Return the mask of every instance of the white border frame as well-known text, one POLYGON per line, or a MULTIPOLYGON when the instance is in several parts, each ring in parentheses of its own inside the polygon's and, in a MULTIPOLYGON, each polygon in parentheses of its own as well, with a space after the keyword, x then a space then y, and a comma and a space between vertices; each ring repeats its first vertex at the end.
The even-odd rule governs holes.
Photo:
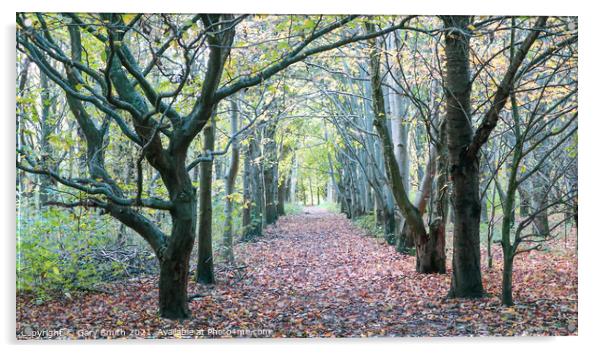
POLYGON ((501 352, 542 349, 565 352, 587 350, 590 346, 600 345, 596 336, 602 328, 598 321, 601 313, 599 298, 601 294, 599 263, 597 258, 602 248, 602 230, 596 219, 600 217, 602 194, 598 181, 602 175, 600 160, 602 123, 598 111, 599 95, 602 79, 600 74, 601 50, 600 12, 592 1, 526 0, 481 1, 467 0, 450 1, 436 0, 407 1, 401 0, 328 0, 298 0, 293 2, 284 0, 227 0, 209 2, 205 0, 127 0, 80 1, 58 0, 4 0, 1 5, 3 50, 0 58, 3 71, 2 94, 2 147, 0 151, 0 165, 5 170, 0 175, 2 182, 1 216, 5 231, 1 233, 3 242, 4 288, 1 292, 2 300, 1 336, 3 345, 10 351, 78 352, 83 349, 101 352, 110 349, 118 352, 143 349, 149 352, 166 352, 166 344, 183 346, 174 349, 201 350, 218 348, 225 351, 280 351, 285 349, 289 352, 342 350, 346 352, 366 350, 420 352, 437 350, 446 352, 501 352), (579 16, 579 108, 581 115, 579 122, 579 200, 582 226, 579 250, 579 316, 577 337, 457 338, 336 339, 245 339, 176 341, 172 340, 101 342, 17 342, 15 336, 15 176, 15 109, 15 15, 17 11, 57 12, 62 11, 95 12, 216 12, 285 14, 296 13, 333 14, 346 13, 369 14, 402 14, 547 15, 579 16))

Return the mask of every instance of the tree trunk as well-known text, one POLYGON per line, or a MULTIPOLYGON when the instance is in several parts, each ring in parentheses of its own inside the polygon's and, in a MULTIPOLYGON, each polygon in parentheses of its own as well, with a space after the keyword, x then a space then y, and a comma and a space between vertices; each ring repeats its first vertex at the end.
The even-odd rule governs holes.
POLYGON ((419 273, 438 273, 443 274, 446 272, 445 265, 445 224, 439 218, 430 224, 428 237, 424 237, 423 239, 417 239, 416 248, 417 259, 416 266, 416 271, 419 273))
MULTIPOLYGON (((171 212, 172 220, 172 226, 171 235, 166 247, 153 245, 160 261, 159 298, 160 317, 174 319, 185 319, 190 317, 190 311, 188 307, 187 287, 189 271, 190 257, 194 245, 197 208, 196 194, 189 175, 185 165, 185 158, 177 155, 176 159, 175 173, 166 180, 171 199, 174 205, 171 212)), ((111 213, 123 221, 121 211, 111 213)))
POLYGON ((189 318, 191 314, 188 305, 187 285, 188 281, 188 272, 190 256, 188 251, 187 256, 183 252, 182 256, 174 256, 163 260, 160 264, 159 291, 159 300, 160 316, 164 318, 173 319, 182 319, 189 318))
MULTIPOLYGON (((487 201, 485 197, 482 197, 481 200, 481 223, 488 223, 489 219, 488 214, 488 208, 487 201)), ((482 195, 488 190, 482 190, 481 195, 482 195)))
POLYGON ((274 139, 276 130, 276 123, 271 123, 264 129, 263 160, 263 172, 265 208, 265 220, 267 225, 275 223, 278 217, 277 212, 276 198, 277 193, 278 181, 277 173, 278 163, 276 156, 277 145, 274 139))
POLYGON ((260 156, 259 147, 257 140, 257 136, 254 134, 250 136, 245 159, 244 170, 245 194, 245 207, 243 217, 243 240, 249 240, 262 235, 264 196, 263 182, 260 164, 254 161, 260 156))
POLYGON ((277 212, 278 216, 284 216, 285 214, 285 207, 284 207, 286 200, 287 190, 287 186, 289 183, 290 178, 288 176, 287 178, 280 183, 279 182, 278 189, 278 197, 277 212))
MULTIPOLYGON (((212 160, 208 160, 200 163, 200 181, 199 204, 200 210, 198 230, 198 256, 196 278, 196 283, 214 284, 215 282, 213 259, 212 238, 212 197, 211 193, 212 187, 212 160)), ((207 151, 214 151, 215 135, 214 121, 209 121, 203 131, 204 141, 204 149, 207 151)))
POLYGON ((452 287, 450 293, 450 297, 482 297, 483 293, 480 265, 480 239, 479 235, 480 227, 480 205, 478 193, 478 167, 469 164, 454 168, 452 165, 452 179, 454 183, 453 193, 454 191, 453 205, 455 212, 454 235, 454 245, 452 287))
POLYGON ((430 259, 426 263, 433 267, 429 269, 425 269, 426 273, 437 272, 442 274, 446 272, 445 262, 446 258, 445 248, 446 244, 446 228, 448 209, 449 189, 447 184, 448 180, 447 167, 448 169, 448 156, 446 142, 447 137, 446 132, 446 121, 444 120, 439 126, 439 140, 436 144, 436 162, 433 162, 436 168, 435 172, 436 178, 433 175, 435 186, 431 197, 432 207, 432 213, 434 218, 429 225, 429 237, 427 243, 425 255, 430 259))
POLYGON ((549 235, 550 231, 547 208, 548 200, 548 196, 547 194, 549 191, 545 181, 548 177, 545 172, 545 167, 540 170, 533 179, 533 196, 532 200, 533 204, 533 211, 538 212, 533 219, 534 231, 541 236, 545 236, 549 235))
MULTIPOLYGON (((436 170, 435 160, 437 159, 436 149, 432 148, 428 158, 427 165, 423 173, 420 185, 419 193, 416 196, 414 200, 414 205, 418 210, 421 216, 425 213, 427 205, 431 196, 433 180, 436 170)), ((414 236, 410 231, 407 222, 403 222, 403 225, 397 241, 397 251, 401 253, 406 253, 408 249, 415 247, 414 236)))
POLYGON ((488 222, 487 245, 487 251, 488 267, 490 270, 493 266, 493 260, 492 247, 493 237, 495 230, 495 224, 496 202, 496 197, 497 189, 493 186, 492 195, 492 199, 491 203, 492 207, 490 219, 488 222))
MULTIPOLYGON (((51 115, 51 109, 52 105, 51 98, 49 93, 48 78, 43 72, 40 72, 41 97, 41 105, 42 103, 40 122, 40 142, 41 156, 40 164, 50 168, 55 167, 48 164, 52 160, 51 155, 51 149, 49 143, 49 139, 51 131, 50 119, 51 115)), ((39 194, 40 206, 45 206, 50 199, 51 188, 57 183, 52 178, 46 175, 39 175, 39 194)))
POLYGON ((385 206, 383 212, 382 223, 384 234, 386 240, 389 245, 395 245, 395 236, 396 226, 397 220, 396 222, 395 214, 393 208, 389 208, 385 206))
POLYGON ((472 128, 470 112, 472 108, 470 102, 471 84, 470 73, 468 24, 470 18, 466 16, 447 16, 443 19, 448 30, 445 37, 445 46, 447 74, 446 81, 448 147, 450 159, 450 172, 453 185, 453 192, 452 203, 454 211, 454 230, 452 272, 451 288, 449 293, 449 297, 483 297, 483 289, 480 266, 480 242, 479 235, 481 206, 479 198, 479 167, 477 158, 467 158, 465 154, 466 148, 472 141, 474 133, 472 128))
POLYGON ((408 253, 409 249, 413 248, 415 247, 414 240, 414 236, 410 232, 407 222, 404 221, 400 222, 400 228, 399 233, 395 242, 396 247, 396 251, 402 254, 408 253))
MULTIPOLYGON (((428 189, 430 196, 433 220, 429 223, 429 230, 428 237, 421 239, 416 236, 417 270, 420 273, 440 273, 442 274, 446 272, 445 262, 446 258, 445 250, 446 240, 445 238, 446 232, 448 201, 447 172, 448 156, 445 144, 446 137, 445 130, 445 121, 439 127, 440 135, 439 137, 440 141, 436 147, 436 152, 429 155, 429 165, 424 176, 429 186, 423 185, 423 194, 428 189), (432 191, 433 178, 435 186, 432 191)), ((421 214, 425 212, 426 204, 426 197, 421 197, 421 199, 417 200, 418 208, 421 214)))
POLYGON ((327 183, 327 187, 326 200, 331 203, 334 202, 335 196, 334 198, 335 192, 334 185, 335 185, 332 179, 333 178, 329 178, 327 183))
MULTIPOLYGON (((372 87, 372 104, 375 118, 373 124, 381 140, 384 160, 385 160, 387 175, 390 181, 395 200, 403 215, 406 219, 410 230, 413 234, 417 249, 416 270, 420 273, 426 273, 439 272, 438 264, 434 262, 436 256, 433 256, 436 244, 436 240, 431 240, 427 233, 420 211, 409 200, 397 161, 394 154, 394 148, 391 136, 387 128, 383 91, 382 92, 380 73, 380 54, 377 48, 375 40, 369 40, 368 43, 371 48, 369 62, 371 89, 372 87)), ((366 23, 366 27, 369 32, 373 30, 373 24, 366 23)))
MULTIPOLYGON (((523 217, 527 217, 530 213, 531 198, 528 191, 527 191, 525 186, 520 186, 518 187, 518 191, 520 198, 520 216, 523 217)), ((528 185, 527 180, 523 183, 524 185, 528 185)))
POLYGON ((264 189, 265 191, 265 215, 266 225, 275 223, 278 217, 276 199, 274 190, 278 188, 277 183, 277 178, 275 174, 275 168, 272 166, 264 166, 264 171, 263 178, 265 185, 264 189))
POLYGON ((246 240, 248 239, 248 231, 251 226, 251 207, 252 203, 251 180, 250 182, 251 175, 251 171, 249 147, 244 150, 243 177, 243 196, 242 219, 242 238, 246 240))
POLYGON ((296 195, 297 189, 297 182, 298 180, 297 176, 298 172, 298 161, 295 154, 293 156, 290 183, 290 187, 288 191, 289 193, 289 198, 288 196, 289 202, 290 202, 294 204, 297 203, 296 195))
POLYGON ((310 205, 312 206, 314 205, 313 192, 312 178, 310 176, 309 178, 309 187, 310 205))
POLYGON ((502 278, 502 303, 507 306, 513 306, 512 284, 513 270, 513 255, 510 250, 504 249, 503 277, 502 278))
MULTIPOLYGON (((20 104, 17 104, 18 109, 16 119, 16 147, 20 150, 22 149, 24 142, 24 130, 25 132, 24 123, 26 114, 24 105, 20 104)), ((22 68, 19 77, 19 83, 17 89, 17 99, 24 95, 28 79, 29 72, 30 60, 27 56, 22 63, 22 68)), ((25 209, 21 203, 22 201, 22 194, 24 190, 25 171, 17 168, 16 175, 16 191, 17 205, 22 212, 25 209)), ((17 153, 17 161, 21 161, 23 157, 20 153, 17 153)), ((18 217, 22 220, 29 218, 25 216, 23 217, 18 217)), ((17 66, 19 67, 21 63, 17 62, 17 66)), ((20 227, 19 223, 16 227, 20 227)))
POLYGON ((510 235, 511 230, 514 219, 515 201, 515 197, 518 189, 517 178, 518 170, 522 155, 522 143, 518 143, 514 148, 513 155, 508 173, 508 183, 505 198, 501 195, 503 202, 503 208, 502 231, 501 242, 503 253, 503 260, 502 299, 503 304, 513 306, 512 297, 512 277, 513 261, 517 245, 516 238, 514 244, 511 242, 510 235))
MULTIPOLYGON (((222 246, 223 250, 223 255, 226 261, 231 264, 234 263, 233 238, 233 202, 232 198, 235 191, 235 183, 239 167, 239 147, 237 138, 233 137, 230 164, 227 175, 225 188, 226 190, 225 212, 224 227, 223 242, 222 246)), ((231 135, 234 136, 238 130, 238 106, 235 100, 231 100, 231 135)))

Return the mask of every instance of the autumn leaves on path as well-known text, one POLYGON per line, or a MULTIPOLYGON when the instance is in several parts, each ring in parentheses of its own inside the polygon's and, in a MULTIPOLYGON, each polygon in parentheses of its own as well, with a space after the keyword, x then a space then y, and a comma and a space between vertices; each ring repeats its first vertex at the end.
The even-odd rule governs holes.
POLYGON ((231 266, 217 265, 218 284, 214 286, 197 285, 191 281, 189 289, 193 319, 182 322, 160 319, 156 312, 158 294, 156 278, 136 279, 124 284, 110 284, 106 293, 79 294, 68 301, 62 299, 35 306, 33 298, 19 298, 17 334, 33 330, 67 328, 67 336, 76 338, 78 330, 123 330, 124 334, 116 338, 150 337, 163 338, 224 337, 335 337, 498 335, 564 335, 577 333, 577 280, 574 248, 533 253, 518 258, 515 273, 517 305, 513 308, 503 308, 498 298, 501 269, 500 251, 496 249, 495 267, 491 269, 483 268, 484 285, 490 297, 477 300, 448 300, 446 296, 449 285, 449 275, 416 275, 414 257, 397 253, 394 248, 364 233, 343 216, 311 207, 301 214, 281 218, 275 226, 267 228, 264 236, 252 242, 236 245, 237 265, 231 266))
MULTIPOLYGON (((272 337, 335 336, 339 337, 376 336, 522 335, 572 334, 576 332, 576 266, 568 259, 541 258, 544 254, 534 254, 533 259, 518 259, 517 288, 527 292, 516 297, 534 299, 528 304, 520 304, 510 309, 503 307, 496 295, 479 300, 447 300, 446 296, 449 286, 449 275, 424 275, 415 273, 415 260, 413 256, 399 254, 391 247, 361 231, 342 215, 332 214, 318 208, 308 208, 304 214, 284 218, 259 241, 241 246, 238 250, 239 261, 245 266, 244 278, 235 276, 193 305, 194 310, 208 326, 264 328, 272 330, 272 337), (549 301, 545 291, 556 289, 556 301, 549 301), (526 273, 531 273, 530 283, 522 281, 526 273), (550 282, 559 284, 548 288, 550 282), (557 264, 561 271, 556 271, 557 264)), ((501 269, 484 270, 485 286, 489 293, 498 294, 501 269)))
POLYGON ((261 305, 265 308, 270 327, 280 335, 290 336, 305 335, 316 335, 357 336, 383 333, 392 328, 391 322, 395 316, 403 315, 403 308, 397 305, 402 294, 397 287, 412 270, 413 264, 394 252, 393 248, 381 245, 373 239, 363 236, 341 215, 330 214, 318 209, 309 209, 309 214, 289 217, 269 233, 266 240, 247 246, 241 260, 247 264, 253 278, 252 297, 263 297, 261 305))

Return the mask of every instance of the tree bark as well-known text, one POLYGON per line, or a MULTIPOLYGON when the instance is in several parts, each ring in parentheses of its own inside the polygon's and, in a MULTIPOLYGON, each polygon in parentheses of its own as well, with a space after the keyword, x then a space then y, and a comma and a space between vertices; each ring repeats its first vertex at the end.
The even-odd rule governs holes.
POLYGON ((278 217, 276 204, 278 183, 277 173, 278 163, 276 156, 277 145, 274 139, 276 130, 276 123, 271 123, 264 129, 263 144, 263 172, 265 208, 265 216, 266 226, 275 223, 278 217))
MULTIPOLYGON (((212 173, 213 161, 210 159, 200 163, 199 204, 200 209, 198 231, 198 253, 196 279, 196 283, 215 284, 212 242, 212 173)), ((215 130, 213 121, 209 121, 203 131, 204 143, 204 151, 213 151, 215 143, 215 130)))
POLYGON ((533 195, 532 199, 533 205, 533 210, 539 211, 533 220, 534 230, 536 233, 542 236, 547 236, 550 232, 547 207, 548 201, 548 189, 546 181, 549 177, 545 166, 534 176, 532 184, 533 186, 533 195))
POLYGON ((182 257, 170 257, 163 260, 160 264, 159 291, 159 307, 161 317, 171 319, 182 319, 190 317, 191 312, 188 307, 188 298, 187 291, 189 262, 190 257, 185 255, 182 257))
POLYGON ((251 174, 251 164, 250 148, 248 145, 244 152, 243 175, 243 196, 242 219, 242 237, 244 240, 248 240, 248 236, 249 230, 251 226, 251 209, 252 203, 251 180, 250 182, 251 174))
MULTIPOLYGON (((437 166, 436 162, 437 158, 437 149, 432 148, 427 161, 427 165, 423 173, 420 185, 419 193, 416 196, 414 200, 414 205, 418 210, 422 216, 425 212, 430 198, 431 198, 433 182, 437 170, 437 166)), ((410 231, 409 227, 407 226, 407 222, 403 222, 403 226, 397 242, 397 251, 401 253, 407 252, 407 249, 415 247, 414 235, 410 231)))
MULTIPOLYGON (((436 256, 433 256, 436 241, 431 240, 427 233, 422 217, 418 209, 410 202, 403 182, 398 164, 394 154, 394 147, 386 122, 384 99, 381 83, 380 72, 380 55, 376 47, 376 42, 372 39, 369 43, 371 48, 369 62, 370 74, 372 93, 372 103, 375 117, 374 124, 376 130, 381 140, 386 167, 387 174, 391 184, 395 200, 402 213, 406 219, 410 230, 414 235, 417 251, 416 270, 421 273, 444 272, 446 268, 440 269, 440 263, 436 262, 436 256)), ((373 30, 372 24, 366 23, 367 31, 373 30)))
POLYGON ((470 71, 468 26, 469 22, 469 16, 444 16, 444 22, 448 29, 445 38, 445 46, 447 74, 446 80, 447 120, 448 147, 450 159, 450 173, 453 184, 453 192, 452 203, 454 211, 454 232, 451 288, 449 293, 449 297, 483 297, 483 289, 480 266, 480 242, 479 235, 481 206, 479 196, 479 167, 477 158, 465 158, 466 148, 472 141, 474 135, 470 113, 472 108, 470 102, 471 86, 470 71))
MULTIPOLYGON (((49 139, 51 132, 51 128, 50 121, 52 104, 49 90, 48 77, 42 72, 40 72, 41 100, 40 133, 41 165, 54 168, 55 167, 48 164, 52 161, 51 155, 52 151, 51 151, 49 139)), ((39 175, 39 194, 40 206, 45 206, 50 199, 51 188, 57 183, 52 178, 46 175, 39 175)))
MULTIPOLYGON (((511 93, 515 77, 521 64, 545 25, 548 17, 538 17, 534 27, 523 41, 516 53, 511 55, 510 64, 494 95, 492 104, 475 133, 472 129, 470 95, 471 91, 470 62, 469 58, 470 46, 469 16, 442 16, 447 29, 445 37, 446 66, 447 70, 446 84, 448 140, 453 188, 453 201, 455 221, 454 226, 454 244, 453 271, 449 297, 483 297, 483 290, 480 267, 480 258, 479 219, 480 214, 479 189, 479 155, 481 147, 485 144, 496 126, 502 111, 511 93)), ((513 213, 515 209, 507 209, 507 213, 513 213)))
MULTIPOLYGON (((520 197, 520 207, 519 205, 520 212, 520 216, 523 217, 527 217, 530 213, 531 206, 530 206, 532 201, 528 191, 526 189, 529 187, 521 186, 518 188, 518 192, 520 197)), ((528 185, 528 183, 526 182, 522 184, 528 185)))
POLYGON ((247 215, 247 222, 243 222, 243 240, 249 240, 262 235, 263 221, 263 209, 265 204, 264 197, 264 186, 261 169, 261 165, 255 161, 260 157, 259 145, 256 134, 249 136, 249 141, 244 165, 245 169, 245 174, 244 178, 246 185, 245 193, 247 198, 245 204, 247 215))
MULTIPOLYGON (((171 212, 172 220, 171 236, 167 244, 161 243, 154 245, 156 241, 166 240, 153 235, 151 243, 160 261, 159 296, 160 317, 174 319, 185 319, 190 317, 190 311, 188 307, 187 287, 191 252, 194 245, 197 210, 196 194, 185 163, 185 154, 174 156, 174 173, 165 178, 166 183, 173 205, 171 212)), ((128 224, 127 211, 117 209, 110 213, 125 223, 131 226, 141 234, 158 232, 144 229, 151 227, 138 220, 132 224, 128 224)))
POLYGON ((502 275, 502 304, 509 306, 513 306, 512 282, 513 272, 513 262, 514 254, 511 254, 504 250, 503 274, 502 275))
MULTIPOLYGON (((236 137, 231 137, 235 140, 232 141, 232 149, 229 168, 227 174, 225 187, 226 191, 224 228, 222 249, 223 247, 223 255, 227 262, 231 264, 234 263, 233 236, 233 202, 232 198, 235 191, 235 183, 239 167, 239 145, 236 137)), ((238 105, 235 100, 231 100, 231 135, 234 136, 238 130, 238 105)))
POLYGON ((278 188, 278 196, 277 213, 279 217, 285 215, 285 206, 287 191, 288 193, 287 186, 288 184, 290 179, 291 178, 287 177, 279 183, 278 188))

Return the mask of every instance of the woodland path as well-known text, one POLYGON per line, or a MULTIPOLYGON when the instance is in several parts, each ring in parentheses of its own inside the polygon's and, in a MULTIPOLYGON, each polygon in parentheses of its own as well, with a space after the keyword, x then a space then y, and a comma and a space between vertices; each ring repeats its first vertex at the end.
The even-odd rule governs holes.
MULTIPOLYGON (((307 208, 302 214, 283 217, 254 242, 236 245, 237 268, 217 266, 218 285, 206 286, 190 283, 192 319, 180 323, 158 318, 156 310, 158 292, 155 278, 135 279, 124 285, 114 285, 108 293, 91 293, 78 296, 69 301, 35 307, 25 299, 19 301, 27 310, 18 311, 18 333, 28 329, 69 327, 73 330, 84 328, 92 330, 119 328, 126 330, 128 337, 222 337, 226 336, 263 337, 317 337, 508 335, 577 334, 576 274, 567 272, 563 268, 576 268, 573 258, 559 255, 554 259, 534 258, 534 262, 548 267, 536 269, 537 278, 528 277, 533 269, 518 262, 516 272, 517 304, 515 308, 504 308, 495 296, 477 300, 449 300, 445 298, 449 285, 449 275, 426 275, 414 273, 414 257, 400 254, 381 240, 368 236, 342 215, 330 213, 318 208, 307 208), (205 329, 204 333, 173 331, 169 329, 194 330, 205 329), (245 333, 239 331, 216 331, 230 329, 252 330, 245 333), (535 288, 544 288, 546 293, 534 292, 535 288), (210 327, 218 334, 209 334, 210 327)), ((484 269, 483 278, 488 293, 499 293, 499 266, 491 270, 484 269)))

